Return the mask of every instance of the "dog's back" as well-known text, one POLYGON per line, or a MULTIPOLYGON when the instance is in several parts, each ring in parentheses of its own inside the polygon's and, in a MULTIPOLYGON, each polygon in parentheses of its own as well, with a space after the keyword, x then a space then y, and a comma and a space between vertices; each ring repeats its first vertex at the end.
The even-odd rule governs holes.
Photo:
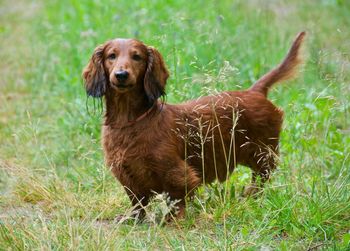
POLYGON ((268 179, 270 171, 276 167, 276 158, 278 154, 278 144, 283 118, 283 111, 272 104, 266 97, 269 89, 276 83, 293 77, 300 62, 300 49, 305 33, 299 33, 286 57, 281 64, 263 76, 249 89, 245 91, 230 91, 189 101, 177 107, 183 111, 177 122, 182 134, 181 139, 185 141, 184 158, 201 176, 203 183, 209 183, 216 179, 224 182, 237 163, 250 167, 253 171, 253 180, 258 175, 264 179, 268 179))

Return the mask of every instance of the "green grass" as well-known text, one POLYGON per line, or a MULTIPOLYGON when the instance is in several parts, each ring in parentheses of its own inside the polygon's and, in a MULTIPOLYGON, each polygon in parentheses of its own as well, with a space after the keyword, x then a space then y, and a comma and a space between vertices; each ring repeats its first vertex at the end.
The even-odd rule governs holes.
MULTIPOLYGON (((252 0, 218 1, 114 1, 67 1, 16 1, 0 0, 0 246, 0 250, 52 250, 82 249, 87 250, 143 249, 234 250, 298 250, 313 249, 350 250, 350 32, 350 4, 347 0, 275 1, 252 0), (86 107, 86 96, 82 85, 81 72, 96 45, 114 37, 136 37, 160 49, 172 74, 167 86, 167 102, 176 103, 215 91, 247 88, 260 76, 281 60, 295 35, 302 30, 307 30, 306 63, 298 79, 277 87, 268 96, 286 112, 281 142, 281 159, 279 167, 262 195, 256 199, 243 199, 238 195, 249 180, 249 169, 239 166, 228 183, 231 192, 225 193, 225 184, 216 184, 200 189, 189 205, 187 219, 164 226, 158 225, 151 220, 142 224, 117 224, 112 221, 113 217, 130 209, 130 204, 120 185, 116 182, 104 165, 100 141, 101 114, 88 114, 86 107)), ((155 214, 162 217, 162 200, 155 200, 149 209, 149 215, 155 214)), ((93 109, 93 101, 88 99, 88 106, 93 109)))

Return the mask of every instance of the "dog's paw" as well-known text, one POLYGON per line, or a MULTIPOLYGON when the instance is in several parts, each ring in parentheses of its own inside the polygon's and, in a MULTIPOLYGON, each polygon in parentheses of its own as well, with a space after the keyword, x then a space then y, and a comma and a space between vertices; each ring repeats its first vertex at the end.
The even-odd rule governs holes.
POLYGON ((250 185, 246 187, 245 188, 242 194, 242 197, 255 197, 259 195, 262 191, 262 188, 255 185, 250 185))
POLYGON ((129 223, 142 223, 145 217, 145 212, 138 210, 134 211, 130 212, 132 213, 126 214, 120 214, 115 217, 113 221, 118 224, 129 223))
POLYGON ((119 214, 121 215, 118 215, 114 218, 113 222, 117 223, 118 225, 118 223, 122 223, 128 220, 129 218, 130 220, 130 217, 124 214, 119 214))

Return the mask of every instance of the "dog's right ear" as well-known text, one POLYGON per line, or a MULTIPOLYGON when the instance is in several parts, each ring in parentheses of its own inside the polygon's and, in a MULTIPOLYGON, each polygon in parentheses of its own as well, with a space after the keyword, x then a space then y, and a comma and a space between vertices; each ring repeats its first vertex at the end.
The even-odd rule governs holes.
POLYGON ((104 96, 104 95, 106 91, 107 84, 107 80, 105 74, 103 63, 103 55, 106 44, 102 44, 95 48, 94 52, 88 64, 84 69, 82 75, 85 85, 86 91, 89 96, 96 97, 96 98, 104 96))
POLYGON ((144 85, 145 91, 151 104, 153 104, 160 97, 165 95, 165 88, 166 82, 169 76, 169 74, 165 64, 163 58, 159 52, 159 51, 152 47, 148 47, 148 58, 147 67, 144 79, 144 85))

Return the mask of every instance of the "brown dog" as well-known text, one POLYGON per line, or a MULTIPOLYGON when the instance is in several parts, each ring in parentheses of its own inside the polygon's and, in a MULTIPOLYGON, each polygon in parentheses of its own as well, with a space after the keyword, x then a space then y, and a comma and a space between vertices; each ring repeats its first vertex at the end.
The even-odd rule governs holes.
POLYGON ((87 94, 94 97, 105 97, 106 112, 102 133, 103 144, 106 164, 124 187, 133 204, 142 212, 142 207, 146 205, 153 194, 167 192, 171 199, 178 200, 179 216, 185 216, 185 197, 192 194, 201 183, 210 183, 216 179, 225 181, 238 163, 252 168, 252 185, 246 189, 246 194, 254 194, 257 190, 256 178, 260 177, 261 184, 269 178, 270 173, 276 166, 276 157, 278 153, 278 144, 283 118, 282 110, 274 106, 267 98, 268 91, 273 84, 292 77, 300 61, 299 52, 305 33, 300 32, 283 62, 258 80, 250 89, 243 91, 228 91, 215 95, 207 96, 176 105, 161 103, 158 99, 164 95, 166 82, 169 75, 161 55, 157 50, 133 39, 117 39, 109 41, 97 47, 83 73, 87 94))

